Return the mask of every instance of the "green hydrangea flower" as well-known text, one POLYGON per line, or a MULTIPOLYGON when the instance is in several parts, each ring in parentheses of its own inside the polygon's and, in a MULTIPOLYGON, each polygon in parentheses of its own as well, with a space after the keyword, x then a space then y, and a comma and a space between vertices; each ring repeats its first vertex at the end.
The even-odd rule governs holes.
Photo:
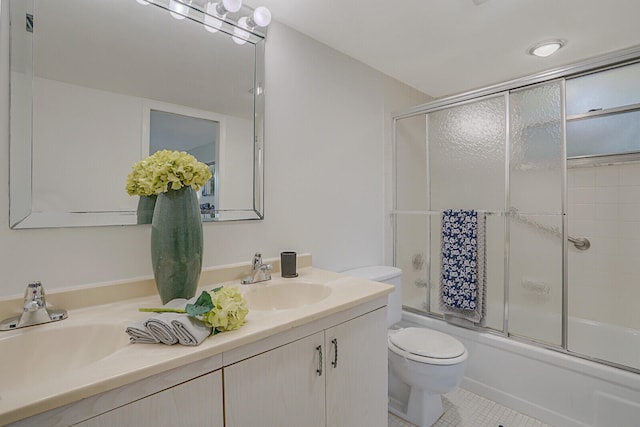
POLYGON ((220 332, 232 330, 236 330, 244 324, 245 318, 249 311, 243 296, 236 287, 223 287, 216 290, 209 291, 214 308, 210 311, 202 316, 202 320, 206 325, 212 327, 216 331, 220 332))
POLYGON ((172 190, 176 190, 189 185, 196 191, 208 181, 212 176, 211 172, 206 164, 200 162, 193 156, 183 151, 167 150, 160 150, 133 165, 131 173, 127 176, 126 189, 129 195, 147 196, 155 195, 172 190))

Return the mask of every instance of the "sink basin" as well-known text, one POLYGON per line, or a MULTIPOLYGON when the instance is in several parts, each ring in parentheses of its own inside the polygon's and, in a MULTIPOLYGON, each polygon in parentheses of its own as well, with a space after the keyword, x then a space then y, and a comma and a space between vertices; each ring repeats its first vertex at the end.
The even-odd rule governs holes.
POLYGON ((15 335, 3 336, 0 332, 0 376, 3 384, 17 389, 30 385, 36 385, 42 382, 53 378, 60 377, 71 371, 91 364, 110 355, 128 344, 128 337, 121 325, 96 324, 90 325, 67 326, 63 323, 59 323, 50 327, 36 326, 25 328, 15 335))
POLYGON ((328 297, 331 293, 331 288, 321 284, 298 281, 287 281, 287 282, 263 284, 257 284, 245 294, 248 306, 250 310, 268 311, 269 310, 283 310, 297 308, 319 302, 328 297))

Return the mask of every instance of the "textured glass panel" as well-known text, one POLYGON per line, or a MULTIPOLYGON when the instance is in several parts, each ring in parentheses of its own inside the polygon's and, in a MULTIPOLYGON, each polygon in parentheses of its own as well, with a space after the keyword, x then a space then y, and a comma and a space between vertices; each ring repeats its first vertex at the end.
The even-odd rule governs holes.
POLYGON ((510 219, 510 256, 509 293, 509 333, 552 344, 561 345, 562 317, 562 282, 563 278, 562 267, 562 215, 512 215, 510 219))
POLYGON ((563 140, 562 128, 561 83, 557 81, 510 93, 510 205, 521 212, 538 213, 562 213, 562 186, 565 161, 562 149, 563 140))
POLYGON ((395 265, 403 271, 402 279, 403 305, 421 311, 428 311, 427 296, 428 292, 427 288, 428 254, 428 225, 429 217, 425 215, 408 215, 398 214, 396 225, 396 250, 395 265))
POLYGON ((584 113, 594 109, 604 109, 640 103, 640 63, 630 65, 582 76, 566 80, 566 112, 568 116, 584 113))
MULTIPOLYGON (((505 217, 500 215, 487 215, 486 220, 486 304, 485 326, 502 332, 503 327, 504 307, 504 261, 505 257, 504 240, 504 225, 505 217)), ((431 272, 430 276, 431 290, 430 311, 438 314, 442 313, 439 306, 441 287, 441 215, 433 215, 431 226, 431 272)))
POLYGON ((567 154, 568 158, 584 156, 619 154, 640 151, 640 111, 632 111, 613 115, 599 116, 577 120, 567 121, 567 154))
POLYGON ((431 210, 458 209, 470 209, 500 211, 504 210, 505 186, 505 144, 506 134, 504 97, 500 96, 495 98, 487 99, 446 109, 429 114, 428 123, 431 210))
POLYGON ((426 155, 426 121, 425 114, 413 117, 396 120, 396 209, 401 210, 427 210, 427 178, 426 155))

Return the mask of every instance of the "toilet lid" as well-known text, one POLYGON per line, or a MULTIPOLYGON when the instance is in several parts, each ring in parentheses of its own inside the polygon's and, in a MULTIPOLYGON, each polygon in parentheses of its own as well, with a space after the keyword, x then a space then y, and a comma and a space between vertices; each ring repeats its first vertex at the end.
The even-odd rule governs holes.
POLYGON ((408 353, 430 358, 443 359, 448 359, 457 357, 461 355, 465 352, 465 347, 460 341, 450 336, 440 332, 427 329, 410 327, 397 332, 389 336, 390 341, 397 347, 408 353))

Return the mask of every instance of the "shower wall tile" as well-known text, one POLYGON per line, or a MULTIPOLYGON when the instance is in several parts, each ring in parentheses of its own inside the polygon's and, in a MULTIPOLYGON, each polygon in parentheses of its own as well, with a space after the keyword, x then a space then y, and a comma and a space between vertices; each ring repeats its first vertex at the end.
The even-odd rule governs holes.
POLYGON ((627 221, 624 225, 620 227, 624 233, 624 236, 629 239, 633 239, 640 240, 640 218, 636 218, 636 220, 632 221, 627 221))
POLYGON ((569 193, 569 197, 568 202, 571 204, 592 204, 596 202, 596 189, 592 187, 586 187, 584 188, 576 188, 574 192, 569 193))
POLYGON ((573 188, 590 187, 595 187, 596 181, 595 171, 594 168, 576 168, 574 169, 569 169, 568 174, 570 178, 570 182, 573 188))
MULTIPOLYGON (((617 220, 603 221, 594 221, 593 229, 596 237, 620 238, 620 225, 617 220)), ((586 233, 575 233, 578 235, 588 234, 590 232, 585 229, 586 233)))
POLYGON ((597 222, 592 219, 577 219, 571 216, 571 214, 569 211, 569 216, 570 220, 568 223, 568 234, 575 236, 581 236, 592 235, 597 226, 597 222))
POLYGON ((633 204, 626 204, 620 206, 620 211, 619 215, 620 221, 627 222, 631 222, 640 220, 640 204, 635 203, 633 204))
POLYGON ((591 248, 586 251, 578 251, 569 244, 569 316, 601 322, 615 326, 640 329, 640 318, 637 314, 636 301, 640 300, 640 287, 638 283, 640 251, 640 163, 573 168, 568 170, 568 231, 571 236, 590 238, 591 248), (591 193, 595 194, 595 199, 590 200, 591 193))
POLYGON ((575 204, 568 207, 568 213, 570 218, 577 219, 596 219, 596 204, 575 204))
MULTIPOLYGON (((595 203, 618 203, 620 198, 620 187, 616 186, 610 187, 598 187, 594 188, 595 192, 595 203)), ((586 190, 582 188, 580 189, 574 189, 577 191, 582 191, 586 190)))
POLYGON ((595 169, 596 186, 601 187, 610 187, 619 185, 619 168, 611 168, 601 167, 595 169))
POLYGON ((630 186, 619 186, 619 202, 624 204, 629 203, 640 203, 640 185, 634 185, 630 186))
POLYGON ((619 216, 619 208, 618 204, 613 204, 608 203, 604 204, 595 204, 595 211, 596 219, 603 221, 613 220, 617 220, 619 216))
POLYGON ((620 172, 620 180, 623 185, 640 185, 640 166, 636 163, 634 164, 627 164, 619 166, 620 172))

